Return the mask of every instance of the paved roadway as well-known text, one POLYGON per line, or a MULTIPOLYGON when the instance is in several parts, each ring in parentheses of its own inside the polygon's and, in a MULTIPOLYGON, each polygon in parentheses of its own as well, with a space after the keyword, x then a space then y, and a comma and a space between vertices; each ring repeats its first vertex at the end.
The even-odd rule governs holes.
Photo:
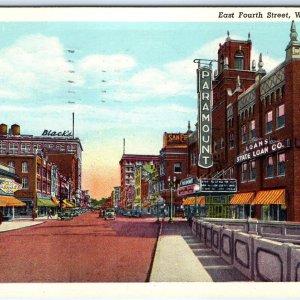
POLYGON ((48 220, 43 224, 11 231, 0 233, 0 247, 1 251, 0 260, 0 283, 17 282, 145 282, 149 279, 152 260, 154 253, 160 224, 155 223, 155 219, 140 219, 120 217, 115 220, 104 220, 95 213, 87 213, 70 220, 48 220))

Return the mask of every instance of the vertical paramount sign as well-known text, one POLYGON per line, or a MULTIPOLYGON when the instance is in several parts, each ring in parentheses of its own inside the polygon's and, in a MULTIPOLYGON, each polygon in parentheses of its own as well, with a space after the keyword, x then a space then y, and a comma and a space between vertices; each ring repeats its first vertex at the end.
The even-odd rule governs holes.
POLYGON ((211 149, 212 139, 212 123, 211 118, 212 96, 212 69, 206 66, 198 68, 198 82, 199 86, 198 93, 198 131, 199 153, 199 158, 198 163, 199 167, 205 168, 209 168, 213 165, 211 149))

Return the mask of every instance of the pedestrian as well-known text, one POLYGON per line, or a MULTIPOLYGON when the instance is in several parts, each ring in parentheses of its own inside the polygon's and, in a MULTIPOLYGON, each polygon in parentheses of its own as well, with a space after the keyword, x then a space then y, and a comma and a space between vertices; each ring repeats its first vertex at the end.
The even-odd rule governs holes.
POLYGON ((50 217, 52 220, 52 211, 50 208, 47 213, 48 220, 50 217))
POLYGON ((0 225, 3 221, 3 210, 4 209, 0 208, 0 225))

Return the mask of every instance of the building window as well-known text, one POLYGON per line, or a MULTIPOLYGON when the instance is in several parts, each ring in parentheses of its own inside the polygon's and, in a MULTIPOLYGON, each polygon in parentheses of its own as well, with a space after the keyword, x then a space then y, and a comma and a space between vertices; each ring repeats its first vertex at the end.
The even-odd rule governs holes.
POLYGON ((257 161, 253 160, 251 161, 250 162, 250 181, 255 181, 256 179, 256 162, 257 161))
POLYGON ((37 190, 39 190, 40 192, 41 188, 41 181, 39 180, 37 180, 37 190))
POLYGON ((22 162, 22 173, 28 173, 28 162, 22 162))
POLYGON ((6 154, 7 152, 7 150, 6 143, 0 143, 0 153, 2 154, 6 154))
POLYGON ((279 154, 278 155, 278 176, 285 176, 286 168, 286 164, 285 153, 281 153, 279 154))
POLYGON ((220 72, 223 72, 225 63, 223 54, 220 59, 220 72))
POLYGON ((225 139, 221 138, 221 149, 224 149, 224 140, 225 139))
POLYGON ((238 52, 237 50, 234 60, 235 69, 239 70, 243 70, 244 68, 244 56, 242 51, 240 49, 238 52))
POLYGON ((9 154, 17 154, 18 152, 18 144, 12 143, 10 143, 9 146, 9 154))
POLYGON ((9 167, 11 167, 15 168, 15 161, 9 161, 8 163, 9 167))
POLYGON ((247 139, 246 126, 247 125, 243 125, 241 129, 242 131, 242 142, 243 144, 246 143, 247 139))
POLYGON ((218 145, 216 141, 214 143, 214 152, 218 151, 217 150, 218 145))
POLYGON ((267 178, 272 178, 274 175, 274 165, 273 158, 272 156, 268 156, 267 159, 267 165, 266 172, 267 178))
POLYGON ((282 105, 278 106, 276 111, 277 117, 277 128, 283 128, 285 125, 285 107, 283 103, 282 105))
POLYGON ((26 144, 22 143, 21 146, 21 153, 30 153, 30 144, 26 144))
POLYGON ((43 172, 42 170, 43 174, 42 173, 43 177, 47 178, 45 177, 47 177, 47 172, 46 168, 43 168, 43 172))
POLYGON ((251 120, 250 123, 249 134, 250 140, 256 137, 255 124, 255 120, 251 120))
POLYGON ((265 131, 266 134, 272 132, 272 125, 273 115, 272 111, 270 111, 266 113, 266 117, 265 122, 266 126, 265 131))
POLYGON ((22 189, 28 189, 29 188, 28 179, 29 178, 24 177, 26 178, 22 178, 22 189))
POLYGON ((230 148, 234 148, 234 133, 230 133, 229 136, 229 146, 230 148))
POLYGON ((46 193, 47 191, 47 185, 44 181, 42 184, 42 192, 46 193))
POLYGON ((242 165, 242 182, 246 182, 247 180, 247 162, 244 162, 242 165))
POLYGON ((181 163, 177 162, 178 163, 174 163, 174 173, 181 173, 182 172, 182 168, 181 163))

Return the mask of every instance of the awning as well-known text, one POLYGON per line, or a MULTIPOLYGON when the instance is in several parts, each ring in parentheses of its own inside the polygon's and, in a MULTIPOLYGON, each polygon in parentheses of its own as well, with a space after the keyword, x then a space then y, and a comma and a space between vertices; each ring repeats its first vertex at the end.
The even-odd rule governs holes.
POLYGON ((232 205, 244 205, 251 204, 251 203, 255 196, 253 191, 252 193, 243 193, 235 194, 233 198, 231 200, 229 204, 232 205))
POLYGON ((286 204, 285 199, 285 191, 284 189, 281 189, 277 190, 272 190, 260 191, 257 193, 255 198, 252 203, 254 206, 254 204, 265 205, 269 205, 273 204, 282 205, 286 204))
MULTIPOLYGON (((195 196, 191 196, 193 197, 188 197, 183 199, 183 201, 182 205, 195 205, 195 196)), ((205 205, 205 196, 197 196, 197 204, 200 205, 205 205)))
POLYGON ((144 202, 142 206, 145 207, 149 207, 151 204, 151 202, 144 202))
POLYGON ((5 196, 1 195, 0 198, 0 207, 5 207, 5 206, 9 207, 26 206, 26 203, 23 202, 19 200, 13 196, 5 196))
POLYGON ((60 204, 59 200, 55 197, 52 197, 52 202, 57 206, 61 205, 60 204))
POLYGON ((53 200, 48 199, 44 199, 38 198, 37 201, 37 206, 40 207, 55 207, 58 206, 51 201, 53 200))
POLYGON ((74 204, 68 201, 66 200, 68 199, 64 199, 63 202, 63 206, 61 207, 66 208, 74 208, 74 204))

